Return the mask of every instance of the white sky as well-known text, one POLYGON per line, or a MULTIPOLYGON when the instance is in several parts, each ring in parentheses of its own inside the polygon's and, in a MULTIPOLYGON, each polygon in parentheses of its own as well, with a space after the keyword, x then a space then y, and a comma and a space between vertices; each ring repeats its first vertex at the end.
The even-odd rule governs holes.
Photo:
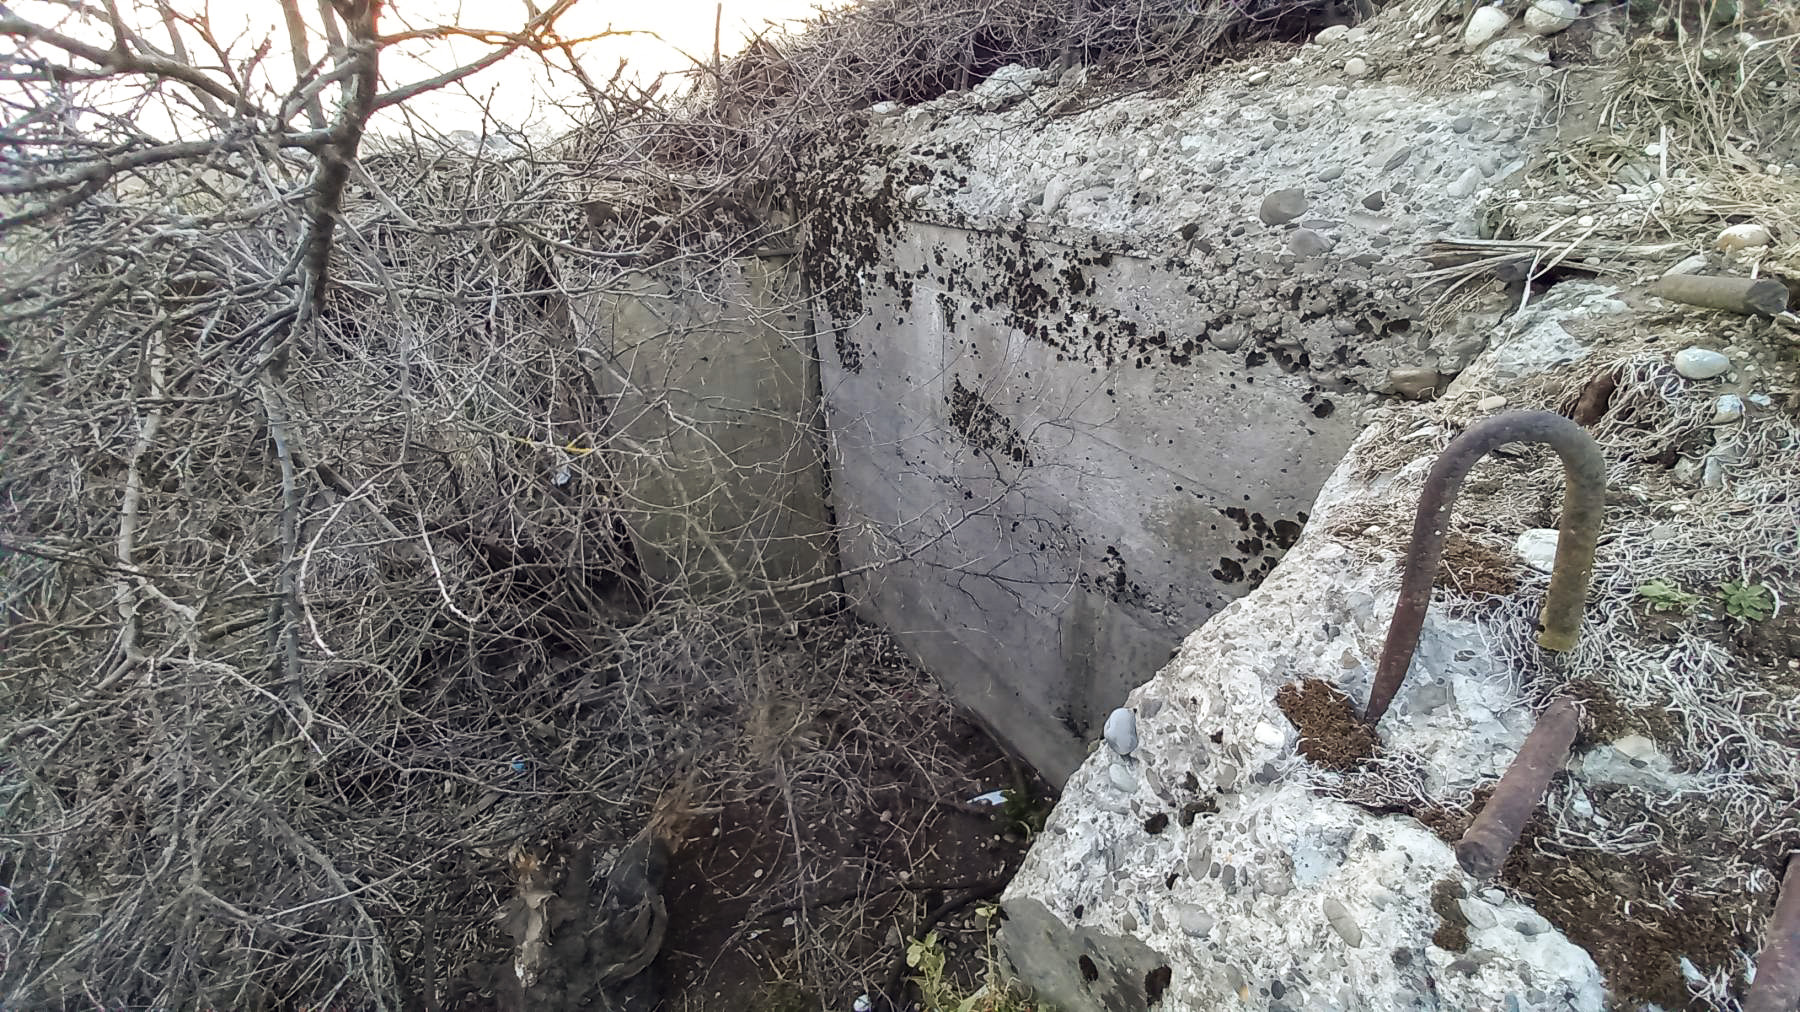
MULTIPOLYGON (((679 72, 694 66, 682 52, 710 61, 713 46, 716 0, 658 0, 628 5, 606 0, 582 0, 559 23, 563 37, 577 38, 610 30, 655 33, 602 39, 575 47, 587 73, 600 84, 611 78, 621 57, 628 60, 634 76, 646 83, 659 72, 679 72)), ((579 101, 580 90, 569 74, 547 75, 534 56, 520 53, 452 87, 408 102, 410 110, 444 132, 460 129, 482 131, 477 95, 503 124, 516 128, 554 131, 568 121, 544 100, 557 97, 579 101)), ((178 10, 205 16, 215 35, 241 61, 267 39, 274 46, 263 65, 273 86, 285 90, 294 79, 282 14, 275 0, 175 0, 178 10)), ((384 4, 380 25, 383 34, 447 24, 507 30, 530 18, 522 0, 391 0, 384 4)), ((477 59, 487 48, 471 39, 393 47, 383 53, 383 85, 391 88, 477 59)), ((809 17, 819 2, 832 7, 845 0, 724 0, 721 39, 723 52, 729 56, 770 23, 809 17)), ((98 42, 111 41, 102 23, 78 21, 65 6, 32 0, 10 4, 17 16, 54 26, 69 35, 98 42)), ((120 4, 154 44, 166 46, 168 36, 151 10, 120 4)), ((383 114, 372 126, 378 133, 399 126, 397 117, 383 114)), ((300 6, 317 29, 316 0, 301 0, 300 6)), ((314 38, 311 55, 316 59, 324 53, 323 39, 314 38)), ((664 86, 667 92, 686 80, 677 78, 664 86)), ((160 133, 147 121, 140 125, 160 133)))
MULTIPOLYGON (((606 0, 584 0, 559 22, 564 37, 579 37, 611 30, 655 33, 603 39, 577 47, 585 71, 599 83, 610 78, 623 57, 645 84, 659 72, 680 72, 694 65, 683 52, 702 60, 711 60, 717 0, 654 0, 648 3, 623 4, 606 0)), ((490 99, 496 116, 517 127, 533 120, 554 124, 558 115, 542 105, 543 96, 577 97, 573 81, 565 74, 548 77, 535 58, 518 55, 466 81, 467 91, 490 99)), ((415 27, 440 23, 502 27, 521 23, 528 17, 522 3, 439 0, 406 0, 384 13, 384 32, 396 31, 403 23, 415 27)), ((811 16, 816 0, 725 0, 722 6, 721 49, 730 56, 770 22, 785 22, 811 16)), ((478 129, 476 105, 466 97, 445 92, 430 96, 413 110, 443 130, 478 129)), ((469 40, 450 40, 416 56, 434 72, 477 59, 485 48, 469 40)), ((399 54, 392 55, 389 70, 397 84, 401 73, 412 73, 399 54)), ((223 3, 254 8, 274 5, 253 0, 214 0, 215 11, 223 3)))

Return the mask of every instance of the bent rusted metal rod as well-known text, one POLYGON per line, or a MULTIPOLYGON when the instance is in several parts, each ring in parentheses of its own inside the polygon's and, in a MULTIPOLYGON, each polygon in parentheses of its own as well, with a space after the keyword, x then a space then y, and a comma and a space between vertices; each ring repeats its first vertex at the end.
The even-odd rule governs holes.
POLYGON ((1491 417, 1470 427, 1447 446, 1430 471, 1419 503, 1399 596, 1364 716, 1371 725, 1379 720, 1393 700, 1410 665, 1420 635, 1454 502, 1464 479, 1475 463, 1497 446, 1515 442, 1537 442, 1550 445, 1563 460, 1566 486, 1557 551, 1550 585, 1541 613, 1539 644, 1548 650, 1565 651, 1575 647, 1606 498, 1604 459, 1592 438, 1575 422, 1549 411, 1514 411, 1491 417))
POLYGON ((1765 929, 1765 941, 1757 960, 1755 977, 1743 1007, 1743 1012, 1787 1012, 1800 1007, 1800 855, 1794 855, 1788 862, 1775 909, 1765 929))
POLYGON ((1539 805, 1553 775, 1566 763, 1578 726, 1578 711, 1569 699, 1560 699, 1552 703, 1539 718, 1495 788, 1486 805, 1454 848, 1459 864, 1467 874, 1478 879, 1489 879, 1501 868, 1516 843, 1527 820, 1539 805))
POLYGON ((1776 316, 1786 311, 1789 294, 1784 284, 1775 280, 1695 275, 1674 275, 1665 278, 1652 288, 1652 294, 1672 301, 1747 315, 1776 316))

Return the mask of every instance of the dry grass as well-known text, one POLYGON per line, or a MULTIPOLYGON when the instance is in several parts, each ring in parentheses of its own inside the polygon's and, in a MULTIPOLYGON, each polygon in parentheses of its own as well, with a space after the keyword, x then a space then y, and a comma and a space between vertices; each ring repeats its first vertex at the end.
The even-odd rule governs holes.
MULTIPOLYGON (((180 91, 198 119, 193 141, 146 137, 122 105, 51 69, 8 111, 18 126, 0 163, 0 244, 11 268, 0 292, 4 682, 0 682, 0 1002, 22 1006, 385 1007, 494 994, 511 945, 491 920, 515 890, 510 858, 547 840, 623 840, 638 829, 681 757, 708 757, 701 790, 712 805, 768 789, 772 761, 809 812, 851 803, 865 788, 867 751, 792 748, 820 701, 844 693, 856 636, 801 670, 777 662, 783 627, 831 592, 830 579, 786 579, 753 563, 696 601, 686 571, 647 576, 640 553, 695 558, 643 534, 649 513, 674 514, 677 540, 723 558, 766 520, 642 498, 638 477, 676 472, 678 432, 707 443, 712 424, 607 356, 609 332, 575 317, 655 283, 718 304, 744 300, 734 257, 792 243, 791 171, 877 100, 917 101, 969 83, 1005 62, 1087 61, 1118 72, 1187 72, 1216 57, 1218 44, 1276 32, 1299 7, 1150 1, 1071 5, 880 2, 820 18, 801 35, 766 38, 696 91, 675 96, 585 77, 544 16, 502 42, 570 61, 592 108, 588 126, 549 148, 519 138, 471 154, 433 139, 362 141, 373 92, 374 49, 331 36, 325 78, 268 79, 280 66, 186 21, 181 35, 203 55, 174 70, 142 36, 120 29, 141 103, 180 91), (628 403, 669 437, 644 441, 620 409, 628 403), (236 109, 292 92, 293 100, 251 116, 236 109), (780 589, 786 614, 757 612, 780 589)), ((783 477, 818 462, 813 418, 800 414, 772 465, 783 477)), ((834 912, 809 924, 809 972, 844 971, 831 953, 834 912)), ((149 2, 124 12, 158 31, 180 12, 149 2)), ((42 39, 22 44, 47 66, 85 63, 42 39)), ((372 39, 367 6, 345 1, 334 16, 372 39)), ((938 755, 917 754, 925 791, 945 773, 938 755)), ((801 866, 787 883, 801 905, 819 870, 801 866)), ((768 479, 761 461, 719 475, 721 483, 768 479)))

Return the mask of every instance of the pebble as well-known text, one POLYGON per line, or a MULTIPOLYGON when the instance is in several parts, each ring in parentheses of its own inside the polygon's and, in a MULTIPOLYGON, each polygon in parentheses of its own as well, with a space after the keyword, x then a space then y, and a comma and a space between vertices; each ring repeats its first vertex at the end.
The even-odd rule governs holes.
POLYGON ((1191 937, 1204 937, 1211 931, 1215 923, 1215 918, 1203 908, 1189 904, 1182 904, 1177 907, 1177 918, 1183 932, 1191 937))
POLYGON ((1247 337, 1246 331, 1243 325, 1234 323, 1209 332, 1207 336, 1208 342, 1218 349, 1227 352, 1234 351, 1244 343, 1247 337))
POLYGON ((1549 57, 1547 50, 1533 46, 1531 39, 1520 37, 1510 37, 1495 40, 1480 53, 1480 60, 1486 67, 1498 69, 1512 61, 1524 64, 1543 65, 1548 63, 1549 57))
POLYGON ((1720 232, 1714 247, 1726 253, 1750 247, 1769 245, 1773 239, 1767 227, 1754 223, 1744 223, 1730 226, 1720 232))
POLYGON ((1494 927, 1497 923, 1497 917, 1492 907, 1485 903, 1478 900, 1466 898, 1458 900, 1459 908, 1469 926, 1479 930, 1494 927))
POLYGON ((1523 21, 1527 30, 1541 36, 1553 35, 1570 27, 1581 15, 1581 6, 1569 0, 1534 0, 1526 9, 1523 21))
POLYGON ((1114 787, 1124 793, 1136 793, 1137 783, 1130 770, 1120 763, 1114 763, 1109 766, 1108 773, 1109 780, 1114 787))
POLYGON ((1390 370, 1388 375, 1389 383, 1396 394, 1409 399, 1420 400, 1437 389, 1442 379, 1435 369, 1410 368, 1390 370))
POLYGON ((1139 741, 1136 726, 1136 717, 1132 710, 1123 707, 1113 710, 1105 721, 1103 735, 1109 746, 1118 754, 1122 756, 1130 755, 1137 747, 1139 741))
POLYGON ((1696 254, 1685 258, 1664 272, 1663 277, 1696 274, 1706 270, 1709 262, 1704 254, 1696 254))
POLYGON ((1473 116, 1465 114, 1456 118, 1450 126, 1455 133, 1462 134, 1468 133, 1473 127, 1475 120, 1473 116))
POLYGON ((1546 573, 1552 572, 1554 566, 1558 537, 1557 529, 1529 529, 1519 536, 1515 544, 1515 550, 1525 564, 1532 569, 1546 573))
POLYGON ((1477 409, 1486 412, 1496 411, 1505 407, 1508 402, 1505 397, 1498 395, 1493 395, 1481 399, 1476 405, 1477 409))
POLYGON ((1344 71, 1346 77, 1355 80, 1367 76, 1369 69, 1367 62, 1359 57, 1352 57, 1345 62, 1344 71))
POLYGON ((1350 948, 1361 947, 1363 937, 1360 926, 1346 908, 1335 897, 1326 897, 1322 902, 1322 910, 1327 921, 1333 929, 1350 948))
POLYGON ((1367 898, 1371 904, 1379 909, 1388 909, 1402 901, 1400 895, 1388 889, 1378 886, 1369 891, 1367 898))
POLYGON ((1258 887, 1263 894, 1275 897, 1286 895, 1292 888, 1292 876, 1280 868, 1272 866, 1264 869, 1259 876, 1258 887))
POLYGON ((1247 76, 1246 81, 1247 85, 1259 85, 1267 81, 1271 77, 1271 72, 1266 70, 1260 70, 1254 72, 1247 76))
POLYGON ((1519 914, 1519 918, 1513 925, 1514 930, 1523 936, 1532 937, 1549 932, 1552 927, 1546 919, 1534 912, 1527 911, 1519 914))
POLYGON ((1308 203, 1304 191, 1299 188, 1287 188, 1270 193, 1263 199, 1259 212, 1259 219, 1266 225, 1282 225, 1299 217, 1307 211, 1308 203))
POLYGON ((1288 241, 1288 248, 1297 255, 1304 257, 1318 256, 1330 250, 1332 243, 1318 232, 1305 228, 1294 230, 1288 241))
POLYGON ((1651 527, 1649 536, 1653 542, 1666 542, 1674 540, 1679 532, 1673 525, 1659 524, 1651 527))
POLYGON ((1317 178, 1321 181, 1326 182, 1333 181, 1341 177, 1345 171, 1342 166, 1335 166, 1326 169, 1319 174, 1317 178))
POLYGON ((1723 486, 1725 475, 1725 463, 1716 449, 1704 457, 1702 462, 1701 485, 1707 488, 1719 488, 1723 486))
POLYGON ((1364 208, 1371 211, 1379 211, 1384 208, 1386 196, 1383 191, 1376 191, 1362 198, 1361 203, 1364 208))
POLYGON ((1487 6, 1475 11, 1465 28, 1462 41, 1465 48, 1472 50, 1481 47, 1504 31, 1510 23, 1511 17, 1501 7, 1487 6))
POLYGON ((1321 44, 1330 44, 1343 40, 1350 32, 1350 26, 1341 24, 1329 26, 1320 30, 1315 36, 1315 41, 1321 44))
POLYGON ((1064 177, 1058 176, 1053 178, 1046 184, 1042 200, 1042 208, 1045 213, 1054 212, 1071 190, 1071 182, 1064 177))
POLYGON ((1741 397, 1735 394, 1726 394, 1719 397, 1715 405, 1715 413, 1712 419, 1712 424, 1726 424, 1738 421, 1744 415, 1744 403, 1741 397))
POLYGON ((1484 179, 1482 171, 1479 167, 1471 166, 1449 185, 1448 194, 1454 197, 1466 197, 1474 193, 1484 179))
POLYGON ((1412 713, 1431 713, 1452 702, 1454 698, 1452 691, 1446 684, 1428 683, 1417 687, 1411 694, 1407 709, 1412 713))
POLYGON ((1270 746, 1280 746, 1285 742, 1286 738, 1282 731, 1273 725, 1266 722, 1259 722, 1255 727, 1253 733, 1255 739, 1262 744, 1270 746))
POLYGON ((1730 368, 1730 360, 1724 355, 1718 352, 1697 347, 1688 347, 1676 353, 1673 363, 1675 369, 1681 376, 1693 380, 1705 380, 1720 376, 1730 368))

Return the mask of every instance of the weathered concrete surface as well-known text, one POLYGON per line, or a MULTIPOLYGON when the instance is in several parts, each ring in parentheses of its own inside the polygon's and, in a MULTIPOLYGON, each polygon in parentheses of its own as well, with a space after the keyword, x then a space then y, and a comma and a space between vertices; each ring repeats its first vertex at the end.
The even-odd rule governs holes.
POLYGON ((816 365, 804 329, 796 275, 766 261, 741 261, 723 265, 708 277, 680 282, 661 276, 634 276, 634 289, 581 301, 573 309, 577 335, 595 385, 609 400, 610 456, 621 492, 618 504, 648 577, 702 595, 750 594, 788 609, 801 607, 830 586, 816 582, 833 572, 824 490, 823 453, 817 427, 816 365))
MULTIPOLYGON (((1384 747, 1370 767, 1335 773, 1298 755, 1299 732, 1275 700, 1281 687, 1303 680, 1323 680, 1359 703, 1365 699, 1397 595, 1404 522, 1442 433, 1405 410, 1379 419, 1357 441, 1313 504, 1311 526, 1267 581, 1187 638, 1175 658, 1127 700, 1139 742, 1128 756, 1102 744, 1074 776, 1004 899, 1003 948, 1025 982, 1057 1008, 1098 1008, 1161 967, 1165 1009, 1602 1009, 1607 995, 1594 961, 1516 897, 1464 876, 1449 845, 1401 809, 1417 812, 1465 798, 1477 783, 1500 773, 1531 725, 1529 697, 1510 656, 1478 622, 1432 607, 1409 678, 1380 732, 1384 747)), ((1564 285, 1531 314, 1498 332, 1499 347, 1464 374, 1480 392, 1502 390, 1580 349, 1561 325, 1622 312, 1625 305, 1586 285, 1564 285), (1547 323, 1556 323, 1564 344, 1544 340, 1547 323)))
POLYGON ((1130 96, 1098 104, 1075 73, 1054 84, 1039 71, 1007 68, 973 91, 907 110, 878 109, 866 135, 820 183, 822 217, 807 250, 815 287, 837 509, 846 568, 874 567, 848 587, 865 615, 893 630, 927 667, 1056 782, 1073 770, 1106 713, 1194 627, 1263 579, 1306 524, 1308 505, 1361 426, 1362 410, 1392 393, 1396 369, 1452 375, 1482 346, 1480 325, 1425 332, 1409 299, 1408 252, 1438 234, 1472 234, 1475 197, 1523 158, 1539 93, 1519 84, 1459 95, 1425 95, 1397 85, 1319 85, 1321 63, 1251 86, 1228 71, 1171 99, 1130 96))

